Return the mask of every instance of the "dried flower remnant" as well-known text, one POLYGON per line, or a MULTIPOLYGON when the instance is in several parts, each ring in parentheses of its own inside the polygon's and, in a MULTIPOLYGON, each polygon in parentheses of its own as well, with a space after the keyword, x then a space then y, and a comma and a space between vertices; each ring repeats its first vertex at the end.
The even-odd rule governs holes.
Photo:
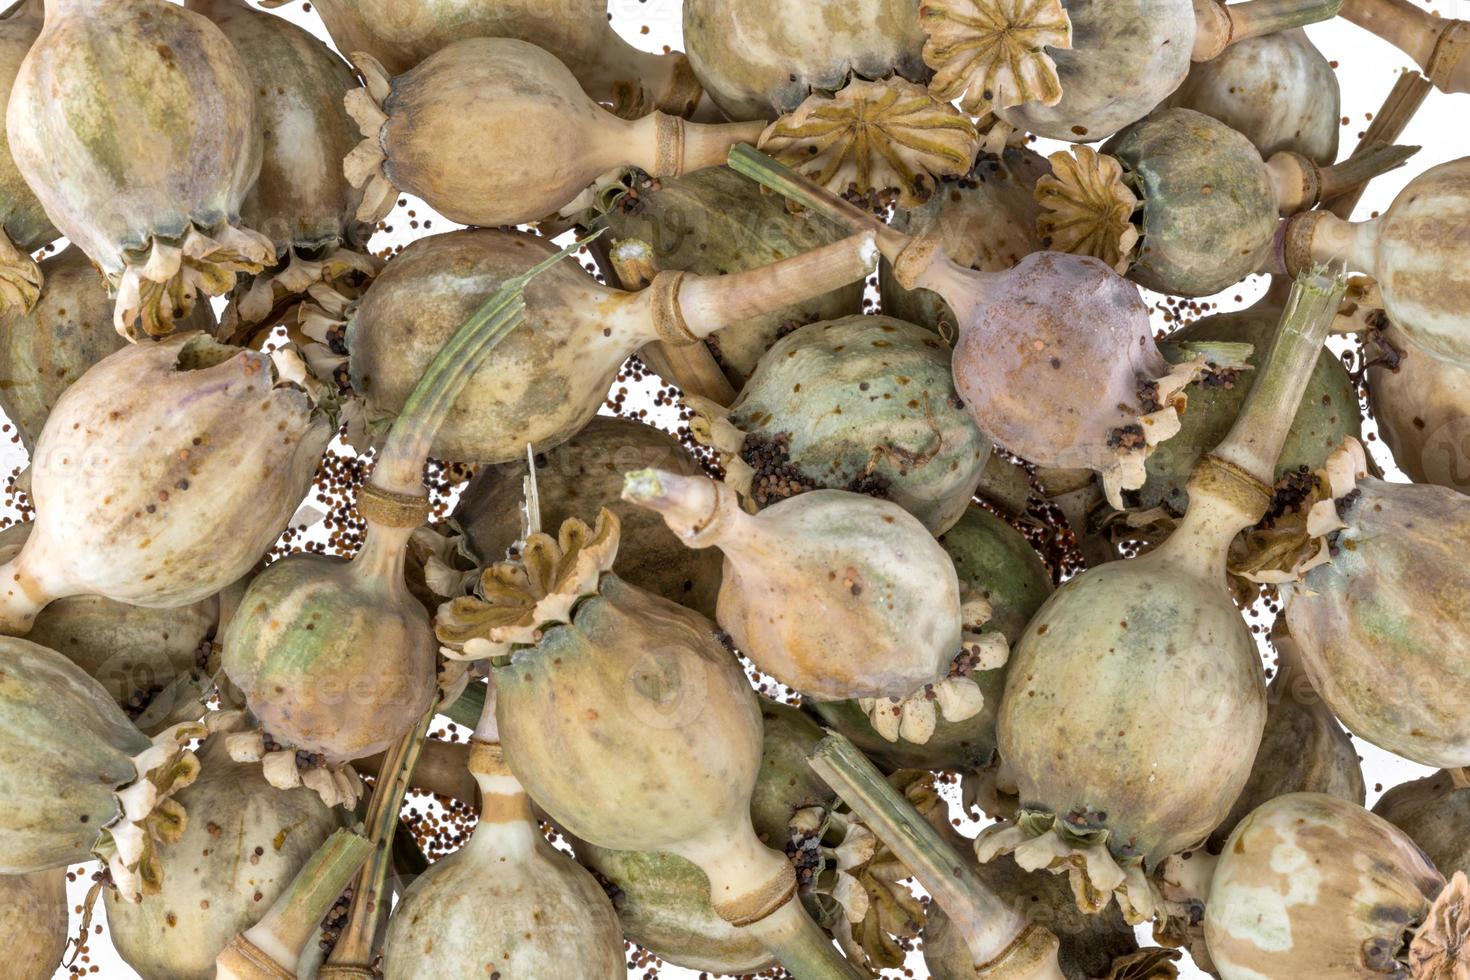
POLYGON ((1055 63, 1045 49, 1069 49, 1072 45, 1071 21, 1060 0, 924 0, 918 13, 927 37, 924 50, 925 62, 937 72, 929 87, 935 98, 948 102, 958 98, 966 113, 977 116, 1030 101, 1053 106, 1063 97, 1055 63))
POLYGON ((1049 156, 1054 174, 1041 177, 1036 183, 1036 196, 1044 211, 1038 219, 1038 232, 1054 250, 1097 257, 1122 275, 1127 272, 1140 234, 1132 216, 1143 203, 1129 187, 1118 160, 1112 156, 1099 154, 1089 147, 1081 146, 1071 153, 1060 151, 1049 156))

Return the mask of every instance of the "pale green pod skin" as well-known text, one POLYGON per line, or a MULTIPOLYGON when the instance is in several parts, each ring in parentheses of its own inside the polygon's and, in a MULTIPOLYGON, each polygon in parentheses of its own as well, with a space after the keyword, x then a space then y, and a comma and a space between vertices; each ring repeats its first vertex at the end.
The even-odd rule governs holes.
MULTIPOLYGON (((640 189, 631 211, 624 210, 630 197, 615 202, 603 219, 615 240, 640 239, 651 246, 656 270, 688 271, 706 276, 746 270, 837 241, 845 234, 834 225, 790 213, 781 197, 765 192, 754 182, 725 167, 709 167, 679 177, 659 179, 657 190, 640 189)), ((862 312, 863 283, 855 282, 823 295, 806 299, 766 314, 728 324, 710 342, 728 379, 737 390, 746 382, 763 354, 775 343, 783 326, 834 319, 862 312)))
POLYGON ((623 40, 609 24, 606 0, 422 0, 407 4, 395 0, 322 0, 314 5, 340 51, 373 54, 392 74, 404 73, 443 47, 465 37, 507 37, 534 43, 557 56, 574 74, 583 88, 598 101, 616 103, 620 109, 641 114, 653 108, 682 115, 692 111, 700 95, 698 86, 681 52, 659 55, 639 50, 623 40))
POLYGON ((312 34, 281 18, 256 10, 241 0, 187 0, 186 6, 212 20, 241 55, 255 94, 263 142, 261 172, 241 205, 242 222, 270 238, 283 259, 290 247, 313 249, 346 242, 365 243, 371 229, 356 222, 355 214, 364 194, 347 181, 341 163, 361 139, 358 127, 346 111, 343 98, 359 84, 351 68, 312 34))
POLYGON ((213 595, 244 576, 282 532, 308 491, 334 426, 299 386, 277 381, 268 355, 218 344, 198 333, 119 350, 94 366, 58 400, 37 443, 32 462, 32 496, 38 508, 34 528, 19 555, 4 570, 7 587, 0 595, 4 629, 23 633, 45 602, 72 595, 94 594, 135 605, 164 608, 188 605, 213 595))
POLYGON ((730 420, 740 431, 771 441, 783 438, 792 464, 810 484, 831 489, 850 489, 875 476, 884 486, 881 494, 920 520, 932 534, 940 534, 955 524, 967 509, 993 447, 955 395, 948 347, 932 331, 887 316, 854 316, 802 327, 778 341, 761 361, 730 411, 730 420))
POLYGON ((1209 834, 1208 847, 1217 854, 1236 825, 1260 804, 1290 793, 1307 792, 1327 794, 1362 807, 1367 792, 1358 755, 1351 740, 1298 667, 1289 667, 1283 672, 1278 663, 1278 672, 1267 689, 1268 706, 1264 732, 1249 779, 1225 819, 1209 834))
MULTIPOLYGON (((987 510, 973 504, 958 523, 937 539, 953 561, 960 581, 988 598, 994 613, 983 629, 1001 632, 1012 646, 1019 641, 1028 622, 1053 590, 1052 580, 1044 564, 1021 534, 987 510)), ((856 701, 817 703, 810 705, 823 722, 850 738, 877 764, 892 771, 900 768, 966 770, 988 765, 996 749, 996 723, 1008 669, 1003 667, 970 675, 980 688, 985 702, 978 714, 956 723, 937 713, 935 730, 926 743, 917 744, 904 739, 891 743, 876 732, 856 701)))
MULTIPOLYGON (((946 254, 959 265, 985 272, 1001 272, 1016 265, 1025 256, 1044 248, 1037 231, 1037 219, 1042 211, 1034 195, 1036 181, 1051 170, 1046 159, 1024 147, 1007 147, 1000 158, 983 152, 968 177, 944 182, 926 202, 911 210, 897 210, 891 223, 896 230, 916 235, 937 235, 946 254)), ((891 264, 885 259, 880 268, 881 308, 885 314, 929 328, 950 339, 958 334, 959 322, 953 310, 939 294, 927 289, 906 290, 894 277, 891 264)))
POLYGON ((60 965, 67 948, 68 935, 67 870, 62 867, 27 875, 0 875, 0 943, 6 954, 6 973, 10 980, 51 980, 60 965))
POLYGON ((231 681, 244 693, 250 708, 265 730, 283 744, 324 755, 331 766, 385 751, 428 710, 436 689, 436 643, 428 613, 404 585, 402 544, 377 548, 380 558, 362 555, 350 562, 331 556, 297 553, 271 565, 253 579, 223 635, 223 666, 231 681))
POLYGON ((162 890, 133 905, 122 901, 109 889, 104 894, 109 937, 125 962, 147 980, 213 980, 216 956, 236 934, 256 924, 315 851, 342 822, 340 812, 325 805, 313 790, 303 787, 283 791, 267 784, 259 765, 232 762, 221 734, 207 740, 198 752, 202 768, 198 779, 175 796, 192 816, 180 839, 160 852, 165 875, 162 890))
MULTIPOLYGON (((28 452, 32 451, 49 414, 61 395, 97 362, 129 344, 113 327, 114 301, 106 281, 80 249, 72 245, 39 263, 46 283, 34 308, 28 312, 14 307, 0 312, 0 409, 14 426, 28 452)), ((213 333, 216 318, 208 303, 198 303, 180 327, 213 333)))
MULTIPOLYGON (((1114 959, 1136 952, 1139 947, 1133 929, 1124 920, 1118 908, 1111 906, 1095 914, 1078 910, 1066 878, 1044 871, 1028 872, 1020 868, 1009 854, 982 864, 971 863, 969 869, 983 885, 1011 907, 1021 909, 1029 920, 1051 931, 1060 941, 1056 962, 1066 980, 1091 980, 1107 976, 1114 959)), ((976 972, 972 955, 961 931, 957 930, 937 902, 929 904, 922 936, 924 961, 933 980, 974 980, 976 972)))
POLYGON ((180 240, 192 225, 205 232, 238 221, 241 203, 261 168, 261 138, 246 64, 222 33, 204 17, 162 0, 50 0, 44 29, 19 69, 6 120, 13 159, 60 231, 112 278, 124 273, 124 252, 148 249, 153 239, 180 240))
POLYGON ((1166 109, 1122 132, 1102 149, 1121 161, 1142 201, 1141 238, 1128 276, 1148 289, 1186 296, 1206 296, 1229 287, 1259 269, 1271 250, 1279 222, 1277 197, 1261 154, 1247 138, 1219 121, 1189 109, 1166 109))
POLYGON ((1216 867, 1206 906, 1205 937, 1216 968, 1225 980, 1254 980, 1259 977, 1290 977, 1294 980, 1377 980, 1410 975, 1398 957, 1407 939, 1423 920, 1445 880, 1407 836, 1386 821, 1349 802, 1321 794, 1299 793, 1273 799, 1250 814, 1232 833, 1216 867))
POLYGON ((1401 469, 1415 482, 1434 484, 1470 494, 1470 369, 1437 357, 1421 349, 1390 322, 1381 328, 1384 339, 1400 353, 1395 368, 1370 358, 1367 377, 1371 406, 1382 436, 1401 469))
POLYGON ((1300 28, 1236 41, 1215 58, 1193 65, 1182 85, 1161 106, 1189 108, 1215 118, 1248 138, 1266 160, 1280 150, 1300 153, 1323 167, 1333 164, 1337 157, 1341 111, 1340 86, 1331 65, 1300 28))
POLYGON ((1062 0, 1072 27, 1071 49, 1047 49, 1046 53, 1054 62, 1063 93, 1059 103, 1050 107, 1034 101, 999 110, 996 115, 1018 129, 1059 140, 1090 142, 1103 139, 1145 116, 1183 82, 1190 67, 1197 22, 1191 0, 1062 0))
MULTIPOLYGON (((1147 477, 1143 487, 1125 494, 1126 502, 1144 509, 1163 506, 1181 515, 1188 507, 1187 483, 1202 456, 1224 439, 1236 419, 1259 370, 1238 374, 1232 387, 1227 388, 1205 379, 1192 382, 1185 390, 1189 406, 1180 416, 1180 429, 1174 436, 1158 445, 1145 462, 1147 477)), ((1274 471, 1278 479, 1305 466, 1310 472, 1320 468, 1346 437, 1361 438, 1361 422, 1355 384, 1340 360, 1332 352, 1324 349, 1310 378, 1274 471)), ((1208 316, 1172 333, 1159 344, 1161 352, 1172 363, 1184 359, 1183 342, 1242 343, 1253 345, 1246 361, 1257 370, 1269 349, 1282 313, 1281 307, 1263 303, 1246 310, 1208 316)))
MULTIPOLYGON (((7 133, 0 131, 0 224, 6 237, 21 251, 32 251, 60 237, 61 233, 52 224, 36 195, 18 169, 11 154, 7 133)), ((7 103, 22 62, 41 30, 43 10, 40 0, 32 1, 17 8, 9 17, 0 18, 0 104, 7 103)))
POLYGON ((683 6, 683 36, 690 63, 711 100, 732 120, 773 119, 796 108, 813 90, 833 92, 843 87, 852 73, 873 80, 895 73, 912 80, 923 80, 929 73, 920 55, 926 38, 918 23, 918 0, 688 0, 683 6))
MULTIPOLYGON (((537 457, 536 477, 542 528, 559 528, 568 519, 597 512, 605 507, 618 518, 622 530, 615 569, 624 581, 713 617, 723 564, 718 552, 688 549, 670 530, 658 514, 620 499, 624 472, 652 467, 692 476, 702 471, 676 439, 651 426, 628 419, 597 416, 567 442, 537 457)), ((521 509, 527 468, 523 458, 483 468, 465 488, 452 517, 478 556, 486 562, 500 561, 522 534, 521 509)))
POLYGON ((1116 860, 1139 859, 1151 870, 1164 858, 1201 842, 1225 816, 1247 781, 1266 718, 1264 677, 1249 629, 1226 590, 1221 570, 1204 577, 1165 547, 1135 559, 1104 564, 1066 583, 1042 606, 1011 653, 998 723, 999 753, 1016 777, 1022 809, 1052 813, 1073 832, 1110 831, 1107 847, 1116 860))
POLYGON ((790 836, 790 820, 797 811, 811 807, 830 808, 836 795, 808 764, 807 757, 824 735, 824 730, 797 708, 762 698, 760 702, 763 730, 763 744, 761 768, 751 798, 752 824, 761 843, 782 852, 790 836))
POLYGON ((23 639, 0 639, 0 762, 0 874, 27 874, 89 860, 104 827, 121 813, 116 791, 139 778, 133 758, 148 748, 151 741, 129 722, 103 687, 60 654, 23 639))
POLYGON ((1392 484, 1367 477, 1358 481, 1356 492, 1337 505, 1345 527, 1328 536, 1332 560, 1313 569, 1287 594, 1286 615, 1289 630, 1300 646, 1303 664, 1321 697, 1350 731, 1371 743, 1421 764, 1449 768, 1470 764, 1470 717, 1464 709, 1470 694, 1470 665, 1462 655, 1470 640, 1470 572, 1463 558, 1470 543, 1470 498, 1443 487, 1419 484, 1392 484))
POLYGON ((1442 770, 1435 774, 1390 788, 1374 805, 1373 812, 1397 827, 1410 837, 1442 874, 1448 877, 1459 871, 1470 875, 1470 789, 1456 787, 1450 772, 1442 770))

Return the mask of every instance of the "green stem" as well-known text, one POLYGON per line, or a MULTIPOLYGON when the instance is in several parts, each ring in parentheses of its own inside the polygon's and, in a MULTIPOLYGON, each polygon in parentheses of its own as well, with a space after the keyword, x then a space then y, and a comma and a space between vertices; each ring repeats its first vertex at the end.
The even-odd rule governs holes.
POLYGON ((1345 0, 1248 0, 1248 2, 1228 4, 1226 8, 1234 28, 1231 39, 1233 44, 1245 39, 1280 32, 1331 19, 1337 15, 1345 0))
POLYGON ((261 949, 273 955, 283 967, 293 970, 301 952, 316 932, 321 921, 368 858, 373 846, 367 839, 344 829, 336 831, 321 845, 257 924, 246 931, 247 938, 261 949), (281 961, 281 956, 291 956, 290 963, 281 961))
POLYGON ((767 917, 745 927, 746 931, 755 936, 796 980, 866 980, 868 974, 850 962, 833 944, 832 940, 807 914, 799 898, 794 896, 767 917))
POLYGON ((516 277, 506 280, 456 331, 429 365, 392 425, 370 480, 373 486, 393 493, 423 496, 422 472, 433 439, 459 394, 490 352, 520 324, 525 310, 523 289, 533 278, 585 245, 591 238, 577 242, 516 277))
POLYGON ((1318 172, 1319 189, 1318 196, 1320 200, 1327 200, 1347 191, 1361 186, 1381 175, 1398 168, 1419 151, 1420 146, 1376 145, 1360 148, 1348 159, 1328 167, 1320 168, 1318 172))

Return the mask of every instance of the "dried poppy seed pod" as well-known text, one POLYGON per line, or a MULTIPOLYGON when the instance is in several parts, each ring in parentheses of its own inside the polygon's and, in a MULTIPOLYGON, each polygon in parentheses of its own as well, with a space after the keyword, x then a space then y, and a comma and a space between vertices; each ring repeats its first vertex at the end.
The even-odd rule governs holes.
POLYGON ((1228 436, 1196 469, 1184 522, 1162 546, 1140 557, 1092 567, 1057 590, 1031 621, 1013 653, 998 722, 999 753, 1014 777, 1023 806, 1014 822, 985 829, 976 844, 981 860, 1012 852, 1023 868, 1069 873, 1079 907, 1096 912, 1116 897, 1128 921, 1147 919, 1158 907, 1158 894, 1148 877, 1167 857, 1201 842, 1225 816, 1245 785, 1266 720, 1265 684, 1253 638, 1228 589, 1226 570, 1229 549, 1239 532, 1259 521, 1270 502, 1268 487, 1283 438, 1340 304, 1343 280, 1304 275, 1295 286, 1263 370, 1228 436), (1161 718, 1158 705, 1172 706, 1161 718))
MULTIPOLYGON (((466 37, 505 37, 534 43, 555 54, 573 73, 582 87, 597 101, 612 105, 618 115, 632 119, 654 110, 687 116, 697 105, 702 91, 682 52, 659 54, 642 51, 625 42, 609 23, 606 0, 427 0, 408 5, 389 0, 324 0, 314 5, 340 52, 366 51, 395 74, 406 72, 448 44, 466 37)), ((263 6, 276 7, 287 0, 265 0, 263 6)))
POLYGON ((391 211, 400 189, 419 197, 450 220, 489 227, 541 220, 569 204, 601 175, 620 166, 636 165, 654 176, 674 176, 720 163, 731 144, 758 136, 758 124, 704 125, 656 112, 635 121, 622 120, 596 105, 557 57, 529 43, 505 38, 467 38, 446 46, 409 71, 392 78, 369 55, 352 55, 367 86, 349 93, 347 105, 365 137, 344 163, 350 182, 366 191, 359 218, 375 222, 391 211))
POLYGON ((1235 829, 1219 859, 1206 905, 1205 934, 1216 968, 1225 980, 1272 976, 1317 980, 1398 976, 1422 980, 1454 976, 1465 971, 1465 935, 1470 926, 1470 891, 1461 872, 1449 884, 1407 836, 1384 820, 1354 804, 1323 794, 1299 793, 1280 797, 1259 807, 1235 829))
POLYGON ((269 239, 236 225, 242 201, 261 168, 261 131, 246 64, 220 30, 204 17, 162 0, 49 0, 44 28, 21 66, 10 98, 7 125, 14 161, 62 233, 90 256, 119 292, 113 323, 128 338, 167 335, 203 295, 220 296, 234 285, 236 272, 257 272, 276 259, 269 239), (117 79, 133 79, 137 89, 128 98, 118 96, 117 79))
POLYGON ((223 734, 214 734, 199 748, 200 778, 174 797, 192 816, 180 839, 159 855, 164 874, 161 891, 128 905, 109 893, 104 896, 110 940, 124 960, 142 975, 186 978, 213 977, 217 955, 237 933, 255 924, 342 821, 339 812, 324 805, 315 792, 303 787, 283 792, 268 784, 258 768, 231 761, 223 734))
POLYGON ((980 273, 955 263, 935 237, 910 238, 745 145, 730 151, 731 167, 849 229, 871 232, 905 288, 923 287, 942 296, 956 315, 960 334, 953 361, 956 389, 980 429, 1001 446, 1041 466, 1094 468, 1101 474, 1111 502, 1121 508, 1121 490, 1139 487, 1144 479, 1143 461, 1154 446, 1177 430, 1181 388, 1206 367, 1204 361, 1170 369, 1156 348, 1145 305, 1136 288, 1096 259, 1053 252, 1028 254, 1016 267, 999 273, 980 273))
MULTIPOLYGON (((526 287, 526 329, 514 331, 490 356, 453 403, 431 446, 435 457, 465 462, 497 463, 521 459, 529 442, 540 452, 564 443, 596 415, 617 372, 628 356, 654 340, 681 345, 693 344, 725 325, 864 278, 877 260, 870 238, 853 237, 743 273, 706 277, 676 272, 661 273, 648 288, 636 294, 605 287, 572 263, 560 264, 526 287)), ((398 415, 423 370, 462 319, 488 294, 554 252, 555 245, 519 232, 482 229, 421 238, 393 260, 347 317, 346 338, 353 389, 365 400, 368 434, 352 434, 355 441, 378 434, 398 415)))
POLYGON ((1233 43, 1327 19, 1335 15, 1343 0, 1283 0, 1227 5, 1216 0, 1128 0, 1104 4, 1073 0, 1030 0, 1014 3, 997 0, 925 0, 919 15, 928 38, 923 57, 937 71, 932 87, 940 99, 962 96, 966 110, 976 115, 994 110, 1009 125, 1051 138, 1082 142, 1102 139, 1145 116, 1184 82, 1190 63, 1215 59, 1233 43))
POLYGON ((1006 645, 1000 634, 978 634, 976 603, 964 605, 952 561, 917 520, 892 503, 843 491, 817 490, 789 498, 752 516, 740 507, 734 490, 708 479, 645 469, 627 474, 623 498, 662 513, 669 526, 692 548, 719 547, 726 557, 716 620, 759 668, 814 700, 877 699, 910 702, 922 713, 906 718, 905 735, 922 743, 934 729, 936 703, 946 717, 957 721, 978 712, 980 689, 966 678, 945 676, 963 647, 972 646, 985 669, 1003 663, 1006 645))
POLYGON ((46 871, 22 875, 0 875, 0 939, 10 961, 7 967, 15 980, 49 980, 59 968, 69 943, 68 937, 67 868, 61 867, 46 871))
POLYGON ((1470 248, 1464 238, 1462 217, 1470 207, 1470 156, 1434 166, 1412 178, 1382 215, 1364 222, 1349 223, 1326 211, 1309 211, 1289 219, 1279 233, 1273 271, 1284 270, 1292 274, 1313 263, 1338 261, 1377 280, 1385 312, 1402 333, 1426 352, 1470 369, 1470 330, 1466 326, 1463 296, 1470 278, 1470 248))
POLYGON ((715 912, 734 925, 746 927, 796 975, 857 977, 795 900, 796 877, 785 857, 759 843, 751 826, 750 801, 761 760, 761 717, 757 701, 736 659, 716 640, 712 623, 690 610, 638 589, 609 572, 619 543, 617 518, 603 509, 594 530, 578 520, 564 523, 555 539, 543 532, 529 536, 520 560, 485 568, 476 594, 439 607, 435 630, 449 655, 495 661, 496 719, 512 770, 553 820, 583 840, 617 850, 664 851, 686 858, 707 873, 715 912), (550 697, 563 707, 554 713, 544 710, 550 697))
POLYGON ((1084 147, 1050 156, 1056 175, 1038 180, 1037 195, 1045 210, 1038 224, 1053 249, 1095 256, 1148 288, 1188 296, 1207 296, 1234 284, 1259 268, 1272 252, 1280 215, 1295 213, 1323 199, 1401 165, 1418 147, 1374 147, 1339 165, 1324 168, 1293 152, 1279 152, 1266 162, 1247 138, 1220 121, 1190 109, 1173 108, 1160 111, 1119 133, 1103 147, 1104 155, 1084 147))
POLYGON ((380 265, 361 250, 371 231, 355 219, 363 194, 346 180, 341 163, 358 141, 357 127, 344 106, 344 95, 358 85, 353 71, 322 42, 286 20, 255 10, 242 0, 187 0, 187 7, 213 20, 237 50, 249 69, 263 138, 262 171, 241 206, 242 222, 271 238, 279 264, 235 289, 235 300, 226 313, 226 337, 241 343, 252 332, 282 322, 311 286, 371 278, 380 265))
POLYGON ((37 512, 33 530, 19 554, 3 567, 4 592, 0 594, 0 631, 23 636, 40 610, 55 598, 90 594, 140 606, 175 608, 210 597, 244 576, 285 528, 309 488, 335 426, 302 385, 316 385, 289 347, 268 355, 223 345, 193 332, 118 351, 91 368, 58 400, 35 447, 30 486, 37 512))
MULTIPOLYGON (((741 272, 840 240, 843 231, 811 222, 788 211, 784 201, 726 167, 709 167, 675 178, 633 180, 631 188, 613 198, 600 219, 615 237, 614 262, 624 240, 637 240, 648 245, 653 271, 683 271, 705 276, 741 272)), ((799 299, 770 312, 729 323, 716 336, 705 339, 732 385, 738 390, 750 376, 761 356, 777 341, 787 325, 834 319, 862 312, 862 282, 853 282, 819 295, 799 299)))
MULTIPOLYGON (((718 553, 689 550, 674 536, 658 515, 620 500, 624 471, 653 466, 692 476, 702 471, 676 439, 649 425, 624 418, 597 416, 567 442, 536 456, 536 487, 542 526, 555 527, 591 507, 606 507, 618 517, 624 530, 616 571, 625 581, 713 617, 722 564, 718 553)), ((502 560, 525 533, 522 502, 528 467, 523 460, 484 467, 465 487, 451 520, 462 530, 473 552, 488 562, 502 560)))
POLYGON ((1323 167, 1333 163, 1337 156, 1341 110, 1340 86, 1332 66, 1302 30, 1296 29, 1246 39, 1231 45, 1217 58, 1194 65, 1183 83, 1161 106, 1189 108, 1214 118, 1248 138, 1266 160, 1281 151, 1297 152, 1323 167))
MULTIPOLYGON (((0 407, 17 431, 27 452, 33 451, 47 417, 62 394, 92 366, 128 344, 113 327, 112 318, 115 302, 106 281, 80 249, 73 245, 41 262, 45 284, 36 303, 28 310, 12 305, 0 313, 0 407)), ((179 326, 214 333, 215 319, 211 306, 200 302, 179 326)))
POLYGON ((619 980, 626 976, 621 928, 608 898, 590 873, 545 840, 526 792, 505 761, 501 745, 476 739, 471 748, 470 770, 479 785, 481 806, 478 823, 468 841, 457 852, 434 864, 411 885, 391 914, 383 946, 383 975, 390 980, 449 980, 496 972, 525 977, 573 976, 590 980, 619 980))
POLYGON ((1 839, 0 874, 28 874, 97 857, 105 862, 123 900, 135 902, 158 889, 162 877, 157 845, 175 842, 188 824, 185 809, 170 796, 190 784, 199 773, 199 762, 184 746, 204 731, 198 724, 177 725, 149 740, 129 722, 102 687, 60 654, 25 640, 5 637, 0 646, 6 667, 0 679, 0 781, 4 786, 0 812, 1 839))
POLYGON ((1470 789, 1457 782, 1456 774, 1442 769, 1433 775, 1394 786, 1382 795, 1372 809, 1374 813, 1396 826, 1410 837, 1442 874, 1470 873, 1470 835, 1466 831, 1470 824, 1470 789))
POLYGON ((932 534, 941 534, 959 520, 969 505, 991 452, 991 444, 959 402, 951 375, 950 353, 938 336, 912 324, 882 316, 855 316, 805 326, 780 339, 759 363, 748 383, 729 409, 689 399, 695 409, 694 434, 721 452, 728 484, 761 507, 812 488, 845 489, 890 500, 918 518, 932 534))
POLYGON ((1470 60, 1465 57, 1466 46, 1470 43, 1470 26, 1464 19, 1450 19, 1430 12, 1406 0, 1345 0, 1340 14, 1343 18, 1379 36, 1410 56, 1437 88, 1448 93, 1470 92, 1470 60))
MULTIPOLYGON (((0 132, 0 310, 30 312, 45 282, 45 274, 29 253, 61 236, 14 162, 6 133, 0 132)), ((41 31, 44 8, 42 0, 24 0, 0 17, 0 103, 7 102, 15 79, 25 56, 41 31)))
POLYGON ((1414 481, 1435 484, 1470 494, 1470 395, 1470 367, 1446 361, 1423 350, 1384 316, 1383 323, 1368 345, 1367 379, 1371 406, 1382 436, 1399 467, 1414 481))

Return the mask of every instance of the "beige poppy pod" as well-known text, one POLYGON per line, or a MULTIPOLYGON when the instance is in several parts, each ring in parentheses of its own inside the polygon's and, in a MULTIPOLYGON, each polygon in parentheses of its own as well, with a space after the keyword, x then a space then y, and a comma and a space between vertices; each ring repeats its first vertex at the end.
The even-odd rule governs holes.
POLYGON ((618 118, 594 102, 558 58, 534 45, 510 38, 471 38, 449 44, 409 71, 393 77, 366 52, 351 55, 366 85, 348 94, 347 107, 357 121, 364 139, 343 163, 349 180, 366 193, 357 217, 373 223, 390 212, 400 191, 416 195, 450 220, 489 228, 538 221, 569 205, 600 176, 620 166, 636 165, 654 176, 674 176, 721 163, 730 146, 759 137, 759 124, 699 124, 657 111, 633 121, 618 118))
POLYGON ((1450 980, 1464 974, 1470 952, 1470 888, 1463 873, 1456 872, 1449 884, 1405 833, 1361 807, 1335 797, 1312 793, 1295 793, 1267 802, 1250 814, 1231 835, 1215 869, 1205 912, 1205 936, 1217 971, 1224 980, 1254 980, 1259 977, 1289 977, 1302 980, 1372 980, 1387 976, 1426 980, 1450 980))
MULTIPOLYGON (((618 115, 632 119, 654 110, 688 116, 700 99, 701 89, 683 52, 649 53, 633 47, 610 26, 606 0, 416 0, 412 4, 391 0, 324 0, 313 4, 340 52, 366 51, 395 74, 406 72, 445 46, 466 37, 512 38, 533 43, 556 55, 576 77, 583 89, 597 101, 611 105, 618 115)), ((264 0, 263 7, 278 7, 289 0, 264 0)))
MULTIPOLYGON (((44 270, 38 267, 30 253, 61 236, 13 160, 6 133, 0 132, 0 310, 8 314, 11 310, 29 311, 35 302, 45 281, 44 270)), ((0 17, 0 101, 8 101, 12 86, 25 56, 41 31, 44 9, 43 0, 23 0, 0 17)))
MULTIPOLYGON (((112 326, 115 301, 105 280, 82 251, 73 245, 43 260, 40 266, 46 284, 30 311, 14 305, 0 312, 0 405, 28 452, 33 450, 47 418, 61 395, 97 362, 128 345, 112 326)), ((179 326, 213 334, 216 320, 211 305, 199 302, 179 326)))
POLYGON ((256 96, 263 146, 261 174, 240 207, 243 223, 271 239, 279 262, 236 288, 222 338, 243 343, 249 333, 285 321, 309 288, 321 284, 332 289, 336 283, 358 284, 375 274, 381 263, 363 251, 371 229, 355 219, 363 194, 346 180, 341 163, 358 141, 357 127, 345 109, 344 96, 359 84, 353 70, 317 38, 286 20, 257 10, 242 0, 187 0, 186 6, 206 16, 220 28, 245 61, 256 96))
POLYGON ((14 980, 50 980, 59 968, 68 945, 67 868, 61 867, 37 873, 18 875, 0 875, 0 939, 7 956, 7 974, 14 980))
POLYGON ((1367 378, 1370 402, 1380 433, 1398 465, 1412 480, 1447 487, 1463 494, 1470 493, 1470 367, 1452 363, 1425 352, 1384 315, 1379 328, 1368 343, 1367 378))
POLYGON ((623 498, 662 513, 667 523, 690 548, 720 547, 726 558, 716 619, 736 644, 762 670, 814 700, 874 699, 863 708, 874 713, 882 733, 892 723, 909 741, 925 742, 934 729, 937 712, 953 722, 977 713, 981 706, 980 688, 961 671, 950 677, 951 665, 964 652, 966 668, 992 669, 1004 662, 1008 644, 1000 633, 979 633, 978 626, 991 615, 988 601, 962 593, 952 560, 918 520, 893 503, 844 491, 816 490, 786 499, 752 516, 727 485, 655 470, 628 473, 623 498))
POLYGON ((36 445, 31 468, 31 490, 37 513, 33 530, 19 554, 3 567, 8 586, 0 596, 0 626, 11 635, 27 633, 37 613, 55 598, 91 594, 135 605, 166 608, 188 605, 215 594, 245 575, 282 532, 305 496, 335 426, 307 389, 316 385, 291 347, 268 355, 216 343, 206 335, 191 333, 117 351, 87 371, 58 401, 36 445))
POLYGON ((276 260, 270 240, 238 225, 241 204, 261 168, 261 131, 247 65, 221 31, 204 17, 163 0, 49 0, 44 29, 22 64, 10 97, 7 125, 14 161, 59 229, 91 258, 118 291, 114 325, 128 338, 168 335, 200 298, 227 293, 239 272, 255 273, 276 260), (128 80, 132 97, 118 98, 120 79, 128 80))

